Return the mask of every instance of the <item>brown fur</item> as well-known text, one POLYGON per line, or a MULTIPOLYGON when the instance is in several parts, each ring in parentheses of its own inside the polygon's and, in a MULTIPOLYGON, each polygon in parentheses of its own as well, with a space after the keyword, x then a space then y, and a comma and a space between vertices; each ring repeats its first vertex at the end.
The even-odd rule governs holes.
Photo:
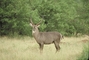
POLYGON ((44 46, 44 44, 49 44, 54 43, 56 50, 57 52, 60 48, 59 44, 60 42, 60 40, 63 36, 58 32, 39 32, 38 28, 39 26, 40 25, 35 25, 32 23, 29 24, 32 26, 32 34, 35 39, 39 45, 40 47, 40 51, 42 51, 44 46))

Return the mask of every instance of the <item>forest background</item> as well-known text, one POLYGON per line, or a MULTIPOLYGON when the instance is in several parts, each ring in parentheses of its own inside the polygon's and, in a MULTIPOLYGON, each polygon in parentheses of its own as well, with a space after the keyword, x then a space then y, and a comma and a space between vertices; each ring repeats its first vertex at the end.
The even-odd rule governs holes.
POLYGON ((88 35, 89 35, 89 0, 0 0, 0 35, 3 36, 3 35, 10 36, 15 36, 19 35, 32 36, 32 31, 31 31, 32 29, 30 25, 29 26, 30 20, 31 18, 35 24, 39 22, 41 21, 39 20, 43 20, 39 29, 41 30, 39 31, 57 31, 61 33, 65 36, 77 36, 78 34, 85 35, 83 34, 88 35))

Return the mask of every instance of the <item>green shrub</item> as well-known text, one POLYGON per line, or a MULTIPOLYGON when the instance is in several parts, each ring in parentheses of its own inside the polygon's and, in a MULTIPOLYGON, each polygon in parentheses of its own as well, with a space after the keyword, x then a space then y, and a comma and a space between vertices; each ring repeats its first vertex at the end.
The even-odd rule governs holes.
POLYGON ((85 46, 81 56, 77 59, 79 60, 89 60, 89 46, 88 48, 89 44, 88 42, 87 46, 85 46))

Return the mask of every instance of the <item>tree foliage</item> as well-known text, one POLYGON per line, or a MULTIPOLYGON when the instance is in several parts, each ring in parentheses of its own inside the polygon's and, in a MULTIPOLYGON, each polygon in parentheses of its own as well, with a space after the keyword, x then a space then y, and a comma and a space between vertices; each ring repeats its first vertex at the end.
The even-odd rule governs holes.
POLYGON ((88 2, 89 2, 88 0, 7 0, 9 1, 5 0, 0 0, 0 35, 16 35, 14 34, 19 35, 30 35, 31 37, 31 27, 29 25, 29 20, 32 19, 34 23, 38 23, 41 20, 43 20, 43 24, 42 22, 40 29, 42 31, 57 31, 63 34, 64 35, 70 36, 73 35, 77 35, 78 33, 85 34, 89 34, 89 26, 88 28, 89 24, 89 10, 88 6, 89 6, 88 2))

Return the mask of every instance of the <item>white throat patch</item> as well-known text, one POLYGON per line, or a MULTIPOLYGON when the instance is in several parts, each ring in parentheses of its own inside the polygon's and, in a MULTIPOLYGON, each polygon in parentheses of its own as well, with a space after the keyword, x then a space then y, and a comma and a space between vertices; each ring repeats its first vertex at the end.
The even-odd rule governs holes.
POLYGON ((32 31, 32 33, 35 33, 35 31, 32 31))

